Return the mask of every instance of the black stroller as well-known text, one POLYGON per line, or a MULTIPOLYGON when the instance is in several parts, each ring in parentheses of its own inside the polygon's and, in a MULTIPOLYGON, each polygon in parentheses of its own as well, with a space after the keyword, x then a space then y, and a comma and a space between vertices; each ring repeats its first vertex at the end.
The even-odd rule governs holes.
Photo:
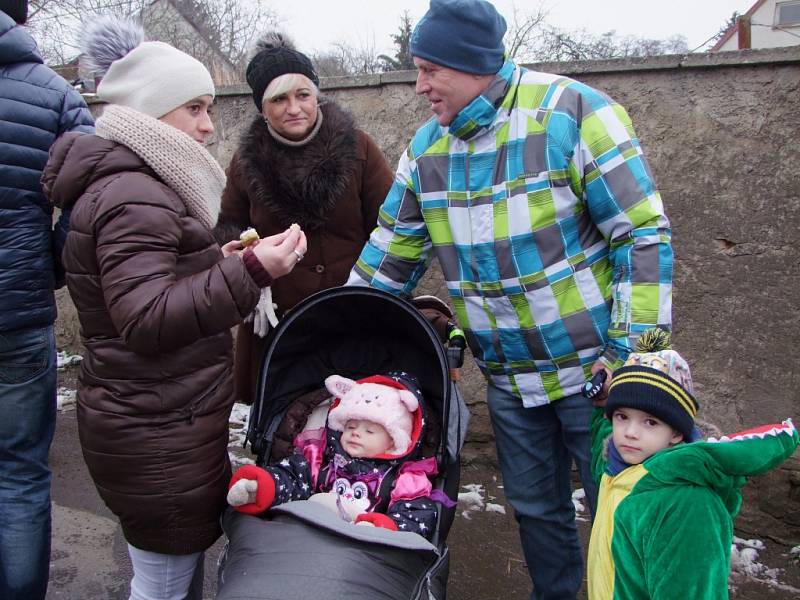
MULTIPOLYGON (((329 395, 321 384, 328 375, 339 374, 354 379, 395 370, 411 372, 418 378, 427 407, 427 434, 423 446, 423 455, 436 457, 439 471, 433 487, 456 500, 459 487, 459 454, 467 429, 468 411, 449 371, 458 367, 463 359, 463 336, 454 335, 454 342, 446 348, 434 328, 411 303, 374 288, 344 287, 327 290, 310 297, 293 309, 272 333, 261 366, 258 393, 251 410, 247 439, 259 465, 281 461, 291 450, 291 439, 301 430, 316 405, 329 395)), ((273 507, 265 518, 242 515, 229 509, 222 520, 229 542, 220 560, 218 600, 307 600, 325 597, 378 600, 444 600, 449 569, 449 552, 445 541, 456 511, 438 503, 437 525, 430 541, 414 533, 353 526, 314 502, 300 501, 273 507)))

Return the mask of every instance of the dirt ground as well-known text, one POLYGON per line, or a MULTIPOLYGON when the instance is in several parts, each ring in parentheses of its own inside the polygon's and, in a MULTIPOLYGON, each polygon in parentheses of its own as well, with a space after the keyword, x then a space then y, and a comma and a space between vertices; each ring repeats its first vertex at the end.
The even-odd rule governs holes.
MULTIPOLYGON (((512 509, 506 503, 499 474, 493 469, 482 466, 466 466, 462 468, 461 485, 476 483, 484 486, 485 501, 504 506, 506 515, 482 510, 457 518, 448 540, 453 553, 453 560, 449 583, 449 597, 454 599, 473 600, 528 600, 531 588, 518 537, 518 532, 512 509)), ((764 539, 764 550, 758 552, 757 561, 732 574, 729 587, 731 600, 800 600, 800 565, 797 558, 790 556, 790 548, 764 539)), ((578 526, 584 549, 588 546, 590 524, 585 514, 579 514, 578 526)), ((585 582, 578 599, 585 600, 585 582)))
MULTIPOLYGON (((47 600, 125 600, 131 573, 124 540, 117 522, 100 500, 88 475, 80 452, 74 406, 67 405, 59 414, 56 435, 51 453, 51 464, 53 471, 53 506, 54 522, 51 579, 47 600)), ((531 588, 511 508, 506 503, 499 474, 492 465, 467 465, 462 468, 461 480, 466 499, 480 497, 483 507, 462 501, 448 540, 452 555, 448 598, 456 600, 528 600, 531 588)), ((757 562, 747 564, 747 574, 733 574, 731 598, 735 600, 797 600, 800 596, 800 565, 789 553, 789 548, 764 539, 765 548, 757 553, 757 562)), ((215 595, 216 564, 223 542, 219 541, 206 554, 204 597, 210 600, 215 595)), ((74 390, 75 366, 60 373, 60 386, 74 390)), ((579 529, 585 548, 589 532, 589 520, 579 521, 579 529)), ((238 437, 234 431, 231 448, 239 454, 238 437)), ((584 590, 579 598, 586 599, 584 590)))

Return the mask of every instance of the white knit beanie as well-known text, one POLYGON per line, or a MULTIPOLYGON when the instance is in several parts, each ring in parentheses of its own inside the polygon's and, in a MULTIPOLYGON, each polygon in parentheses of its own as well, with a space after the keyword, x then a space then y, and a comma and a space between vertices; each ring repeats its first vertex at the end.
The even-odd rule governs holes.
POLYGON ((161 42, 143 42, 144 34, 139 24, 110 17, 103 17, 94 22, 85 32, 82 47, 85 62, 94 75, 103 77, 97 89, 97 97, 104 102, 126 106, 155 118, 159 118, 193 99, 206 95, 215 96, 215 89, 210 73, 201 62, 168 44, 161 42))

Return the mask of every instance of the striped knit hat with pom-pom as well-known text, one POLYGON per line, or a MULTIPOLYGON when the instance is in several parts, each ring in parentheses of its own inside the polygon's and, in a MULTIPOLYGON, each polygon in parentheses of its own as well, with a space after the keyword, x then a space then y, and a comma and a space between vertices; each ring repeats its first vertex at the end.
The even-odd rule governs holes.
POLYGON ((690 370, 685 360, 675 351, 671 349, 669 333, 657 327, 646 331, 638 340, 635 352, 630 355, 622 367, 615 372, 609 387, 609 393, 605 408, 606 415, 610 418, 617 408, 625 407, 641 410, 663 421, 682 434, 688 442, 693 438, 694 422, 699 406, 695 398, 690 370))

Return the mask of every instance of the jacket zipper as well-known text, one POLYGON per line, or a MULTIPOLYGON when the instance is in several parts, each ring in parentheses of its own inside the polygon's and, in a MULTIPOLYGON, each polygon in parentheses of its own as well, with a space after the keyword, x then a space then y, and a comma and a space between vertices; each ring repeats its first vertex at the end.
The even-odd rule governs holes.
POLYGON ((218 381, 208 392, 184 408, 182 412, 187 413, 186 418, 190 426, 194 424, 196 416, 195 414, 198 407, 200 405, 217 391, 222 384, 222 381, 218 381))
POLYGON ((425 572, 423 576, 418 580, 413 592, 412 600, 439 600, 435 598, 432 598, 428 592, 430 591, 432 574, 440 567, 441 561, 445 559, 448 555, 447 547, 444 552, 440 553, 438 547, 435 551, 436 558, 430 566, 425 572), (422 594, 424 590, 426 593, 426 598, 422 594))

